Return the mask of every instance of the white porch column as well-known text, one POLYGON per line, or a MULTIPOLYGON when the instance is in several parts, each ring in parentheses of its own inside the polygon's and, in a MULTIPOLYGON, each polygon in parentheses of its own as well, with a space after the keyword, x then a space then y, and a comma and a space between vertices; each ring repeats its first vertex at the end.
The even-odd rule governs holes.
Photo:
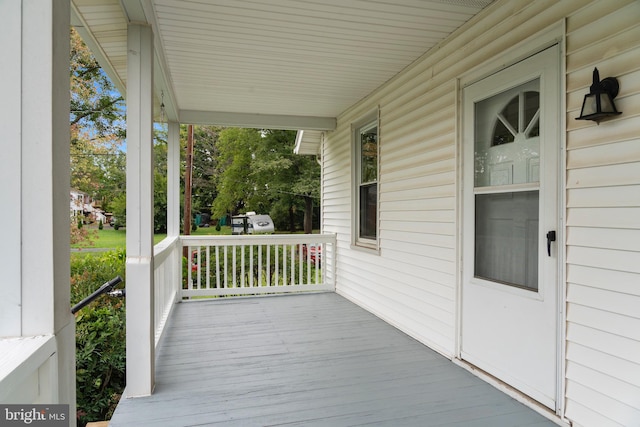
POLYGON ((0 2, 0 77, 0 126, 2 130, 0 164, 0 264, 2 297, 0 301, 0 339, 8 337, 54 337, 56 351, 40 369, 49 370, 46 380, 40 378, 38 384, 21 384, 21 390, 1 390, 12 399, 34 392, 43 403, 69 403, 72 416, 71 424, 75 424, 75 322, 70 312, 69 253, 69 41, 70 9, 69 0, 14 0, 0 2))
POLYGON ((180 233, 180 124, 176 122, 168 122, 168 132, 167 175, 167 235, 170 237, 178 236, 180 233))
POLYGON ((126 324, 127 366, 127 378, 126 391, 127 397, 145 396, 152 394, 155 379, 154 366, 155 353, 154 310, 153 227, 154 222, 153 199, 153 117, 152 113, 153 61, 153 35, 151 26, 140 24, 130 24, 128 28, 127 83, 127 195, 126 244, 127 257, 126 264, 127 316, 126 324))

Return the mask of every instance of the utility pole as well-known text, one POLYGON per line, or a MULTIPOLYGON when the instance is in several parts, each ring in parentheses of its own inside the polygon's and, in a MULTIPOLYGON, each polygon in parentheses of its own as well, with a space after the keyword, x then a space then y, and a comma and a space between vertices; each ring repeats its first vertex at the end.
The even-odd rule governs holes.
MULTIPOLYGON (((183 224, 184 224, 183 235, 190 235, 191 229, 191 209, 192 187, 192 176, 193 154, 193 125, 188 125, 187 147, 186 158, 185 181, 184 213, 183 224)), ((188 256, 188 247, 183 248, 185 252, 184 256, 188 256)))

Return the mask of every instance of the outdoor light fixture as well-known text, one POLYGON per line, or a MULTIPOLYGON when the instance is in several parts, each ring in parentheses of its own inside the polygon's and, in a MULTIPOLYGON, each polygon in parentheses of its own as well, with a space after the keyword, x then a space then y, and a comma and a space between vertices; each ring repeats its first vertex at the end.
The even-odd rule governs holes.
POLYGON ((575 120, 589 120, 594 121, 599 124, 600 121, 606 118, 621 114, 622 113, 617 111, 613 100, 618 95, 619 87, 618 80, 613 77, 608 77, 600 81, 598 69, 594 67, 593 76, 593 82, 590 88, 590 93, 585 95, 580 116, 575 120))

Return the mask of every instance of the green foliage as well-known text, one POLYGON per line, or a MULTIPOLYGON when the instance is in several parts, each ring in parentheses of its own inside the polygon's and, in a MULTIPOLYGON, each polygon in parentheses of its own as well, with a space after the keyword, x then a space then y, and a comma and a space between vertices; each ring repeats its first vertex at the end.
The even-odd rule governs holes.
POLYGON ((114 229, 118 230, 120 226, 124 226, 126 223, 126 193, 124 190, 113 199, 111 205, 111 210, 115 219, 114 229))
POLYGON ((80 219, 74 222, 73 218, 71 218, 70 223, 70 243, 75 246, 93 246, 96 236, 97 232, 94 230, 89 230, 82 226, 82 220, 80 219))
POLYGON ((70 119, 70 149, 71 187, 90 194, 94 199, 102 200, 104 209, 109 209, 110 202, 119 192, 124 191, 125 175, 125 154, 118 148, 125 136, 125 110, 122 98, 76 31, 72 29, 70 40, 70 94, 71 98, 70 119))
POLYGON ((259 213, 269 213, 273 219, 277 229, 287 229, 293 232, 303 222, 306 233, 312 230, 313 200, 319 199, 320 179, 320 167, 312 157, 295 155, 293 151, 296 135, 294 131, 226 128, 219 133, 218 144, 219 154, 217 184, 218 195, 212 207, 213 216, 217 217, 249 211, 255 211, 259 213))
POLYGON ((103 221, 101 220, 99 220, 98 227, 99 230, 103 230, 104 226, 103 225, 103 221))
MULTIPOLYGON (((77 313, 76 318, 76 358, 78 425, 83 426, 86 422, 104 420, 110 418, 124 389, 125 383, 126 352, 125 345, 125 309, 123 301, 103 295, 77 313)), ((82 257, 73 257, 71 261, 71 300, 74 305, 89 295, 105 282, 118 275, 124 278, 125 268, 125 250, 121 249, 96 256, 82 257)))
POLYGON ((82 217, 78 217, 77 223, 77 227, 78 229, 82 229, 83 227, 83 219, 82 217))
POLYGON ((121 104, 124 100, 102 69, 93 55, 76 31, 72 27, 70 38, 70 73, 71 95, 71 110, 70 123, 72 127, 84 128, 89 127, 93 129, 95 137, 100 138, 107 135, 116 135, 123 138, 125 134, 124 111, 121 104))
POLYGON ((230 213, 235 214, 242 210, 247 210, 249 206, 258 204, 253 199, 257 191, 256 184, 250 174, 253 154, 261 140, 260 130, 254 129, 226 128, 219 135, 218 144, 220 173, 216 176, 218 194, 212 206, 212 213, 214 217, 222 217, 230 213))
MULTIPOLYGON (((102 253, 98 256, 85 257, 79 258, 72 257, 70 267, 71 295, 71 301, 72 305, 77 303, 97 289, 101 285, 105 282, 119 275, 124 278, 126 253, 125 248, 102 253)), ((95 304, 103 300, 108 301, 107 297, 100 298, 95 304)))
POLYGON ((119 306, 85 307, 76 318, 76 351, 77 399, 79 423, 83 425, 87 422, 109 419, 115 409, 124 389, 126 377, 125 370, 126 366, 125 313, 124 306, 121 302, 119 306))

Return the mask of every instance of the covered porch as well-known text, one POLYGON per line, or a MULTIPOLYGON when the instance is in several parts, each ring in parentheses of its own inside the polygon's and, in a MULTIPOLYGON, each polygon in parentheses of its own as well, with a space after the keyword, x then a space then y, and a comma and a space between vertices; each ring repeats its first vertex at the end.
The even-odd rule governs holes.
POLYGON ((551 421, 503 393, 486 382, 334 292, 318 292, 309 294, 200 300, 178 303, 166 324, 166 331, 157 348, 155 391, 151 396, 134 399, 121 399, 109 426, 274 425, 315 425, 338 426, 354 425, 471 426, 533 426, 554 425, 551 421))

